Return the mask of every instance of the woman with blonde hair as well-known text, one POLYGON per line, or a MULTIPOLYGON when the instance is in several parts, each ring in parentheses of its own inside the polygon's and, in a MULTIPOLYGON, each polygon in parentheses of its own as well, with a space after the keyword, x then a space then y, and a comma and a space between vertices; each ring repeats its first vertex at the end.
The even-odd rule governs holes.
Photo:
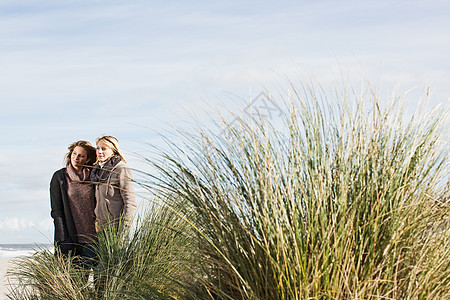
POLYGON ((97 150, 96 148, 97 161, 95 166, 91 173, 91 179, 96 185, 95 194, 97 203, 96 204, 95 213, 98 224, 100 230, 106 226, 111 224, 117 229, 120 223, 126 227, 131 226, 137 206, 135 198, 131 172, 127 166, 126 161, 120 149, 118 140, 114 136, 103 135, 96 140, 97 150))
MULTIPOLYGON (((95 257, 93 246, 97 239, 95 227, 95 217, 94 213, 95 203, 95 195, 94 186, 90 181, 90 174, 92 165, 96 159, 96 150, 89 142, 81 140, 73 143, 69 145, 65 160, 66 166, 53 174, 50 185, 51 215, 54 221, 54 241, 57 252, 65 255, 91 259, 95 257)), ((82 260, 83 267, 90 268, 93 262, 92 261, 82 260)))

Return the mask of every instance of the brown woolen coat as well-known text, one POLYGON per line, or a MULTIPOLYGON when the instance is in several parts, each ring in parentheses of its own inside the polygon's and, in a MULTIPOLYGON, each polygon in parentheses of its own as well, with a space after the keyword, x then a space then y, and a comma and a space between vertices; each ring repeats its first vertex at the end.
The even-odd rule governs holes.
POLYGON ((96 203, 95 213, 97 220, 101 226, 112 223, 116 225, 122 222, 127 226, 131 226, 137 207, 135 197, 131 171, 123 161, 119 161, 109 173, 107 179, 101 182, 97 182, 95 191, 96 203))

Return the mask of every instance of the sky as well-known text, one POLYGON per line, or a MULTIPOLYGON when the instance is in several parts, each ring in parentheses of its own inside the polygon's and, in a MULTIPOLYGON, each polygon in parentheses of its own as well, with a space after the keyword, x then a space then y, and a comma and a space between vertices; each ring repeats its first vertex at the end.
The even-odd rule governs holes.
MULTIPOLYGON (((0 0, 0 243, 52 243, 53 232, 48 193, 49 182, 53 173, 64 166, 63 160, 69 144, 81 139, 93 142, 102 134, 114 135, 118 138, 132 168, 146 171, 148 167, 138 156, 149 155, 151 146, 164 147, 161 135, 170 134, 174 127, 189 127, 194 115, 200 119, 213 116, 217 111, 230 109, 237 114, 243 113, 249 102, 261 92, 274 92, 287 86, 287 80, 301 82, 313 79, 325 86, 330 85, 344 73, 351 83, 359 86, 363 78, 381 85, 387 94, 395 86, 407 93, 408 105, 415 106, 424 88, 432 90, 431 106, 450 103, 450 2, 446 0, 310 1, 248 1, 244 0, 210 1, 174 0, 164 1, 70 0, 66 1, 22 0, 0 0)), ((147 199, 140 199, 140 206, 145 207, 147 199)))

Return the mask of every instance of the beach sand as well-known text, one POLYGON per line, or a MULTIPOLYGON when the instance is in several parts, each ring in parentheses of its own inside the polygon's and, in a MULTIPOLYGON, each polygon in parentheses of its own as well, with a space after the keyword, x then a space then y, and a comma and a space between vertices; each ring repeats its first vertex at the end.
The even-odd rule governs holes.
POLYGON ((8 268, 9 266, 10 268, 10 258, 8 258, 0 257, 0 276, 1 280, 0 287, 0 300, 3 300, 8 298, 4 295, 6 294, 8 290, 7 287, 6 272, 8 268))

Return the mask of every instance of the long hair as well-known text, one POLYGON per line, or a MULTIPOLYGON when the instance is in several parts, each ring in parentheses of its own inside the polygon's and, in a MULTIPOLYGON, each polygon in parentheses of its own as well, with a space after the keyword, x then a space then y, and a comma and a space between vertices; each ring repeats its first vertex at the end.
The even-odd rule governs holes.
POLYGON ((71 160, 71 156, 74 150, 77 146, 81 147, 85 150, 87 154, 88 160, 85 164, 91 166, 96 162, 96 149, 87 141, 81 140, 73 143, 68 146, 68 149, 70 151, 66 154, 65 159, 66 167, 70 164, 71 160))
POLYGON ((113 152, 113 154, 119 157, 120 157, 123 162, 127 162, 126 161, 120 147, 118 140, 114 136, 106 135, 102 135, 101 137, 97 138, 96 143, 97 145, 99 141, 100 141, 104 142, 106 145, 110 147, 113 152))

